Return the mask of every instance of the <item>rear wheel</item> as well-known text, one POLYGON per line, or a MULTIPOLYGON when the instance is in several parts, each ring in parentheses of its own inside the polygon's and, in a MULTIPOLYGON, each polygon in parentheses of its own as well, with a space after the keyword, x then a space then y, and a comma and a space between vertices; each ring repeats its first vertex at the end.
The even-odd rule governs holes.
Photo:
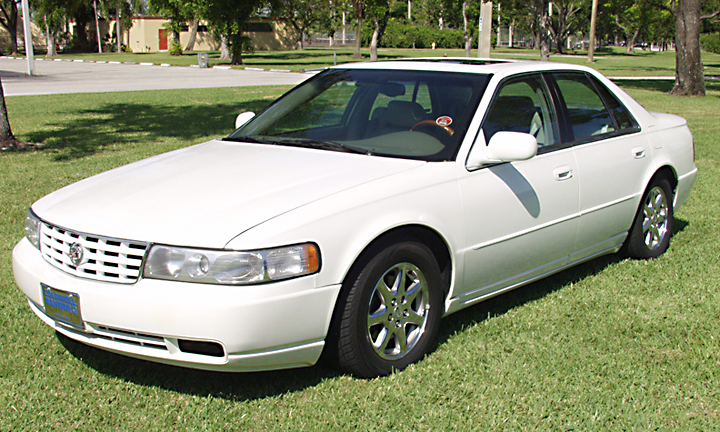
POLYGON ((343 288, 348 295, 341 297, 341 312, 336 342, 338 363, 345 370, 359 377, 372 377, 386 375, 395 370, 401 370, 423 358, 430 348, 436 335, 442 313, 442 290, 440 273, 437 262, 429 248, 421 243, 404 242, 387 246, 369 260, 355 275, 351 274, 343 288))
POLYGON ((649 185, 639 208, 630 232, 626 241, 626 252, 630 257, 644 259, 655 258, 663 254, 668 248, 673 226, 673 198, 671 185, 667 178, 662 177, 654 180, 649 185))

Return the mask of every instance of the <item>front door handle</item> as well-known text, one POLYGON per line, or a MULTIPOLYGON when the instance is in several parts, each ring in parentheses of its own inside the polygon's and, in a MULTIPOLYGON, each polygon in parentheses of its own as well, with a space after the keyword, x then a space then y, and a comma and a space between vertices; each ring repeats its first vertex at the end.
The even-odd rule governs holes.
POLYGON ((571 167, 569 166, 563 166, 556 168, 553 172, 555 180, 560 181, 567 180, 573 177, 573 172, 571 167))

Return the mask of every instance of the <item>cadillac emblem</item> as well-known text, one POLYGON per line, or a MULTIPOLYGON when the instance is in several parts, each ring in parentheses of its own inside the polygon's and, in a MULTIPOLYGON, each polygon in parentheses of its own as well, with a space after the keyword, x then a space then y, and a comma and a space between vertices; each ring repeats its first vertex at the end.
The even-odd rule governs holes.
POLYGON ((68 256, 75 267, 79 266, 82 262, 84 254, 84 249, 81 244, 76 242, 76 243, 71 244, 67 253, 68 256))

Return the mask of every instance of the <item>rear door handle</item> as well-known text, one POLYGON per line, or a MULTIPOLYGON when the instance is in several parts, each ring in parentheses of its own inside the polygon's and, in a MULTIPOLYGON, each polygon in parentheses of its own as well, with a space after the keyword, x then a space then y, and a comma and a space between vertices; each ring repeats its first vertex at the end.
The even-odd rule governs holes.
POLYGON ((554 177, 557 181, 560 181, 567 180, 573 177, 573 172, 571 167, 567 166, 562 166, 557 168, 553 171, 554 177))
POLYGON ((646 153, 645 154, 645 149, 642 147, 637 147, 632 149, 632 153, 634 158, 636 159, 640 159, 645 157, 646 153))

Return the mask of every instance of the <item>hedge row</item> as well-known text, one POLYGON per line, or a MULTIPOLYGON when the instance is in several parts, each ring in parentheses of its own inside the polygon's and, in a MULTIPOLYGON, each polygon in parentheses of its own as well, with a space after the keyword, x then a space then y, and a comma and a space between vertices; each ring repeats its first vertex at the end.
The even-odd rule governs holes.
MULTIPOLYGON (((379 41, 377 46, 392 48, 431 48, 433 43, 435 43, 436 48, 464 48, 464 34, 462 30, 449 29, 443 30, 419 26, 393 20, 389 20, 385 32, 379 41)), ((373 30, 372 23, 367 23, 363 25, 362 42, 364 46, 369 45, 373 30)))
POLYGON ((702 47, 704 51, 720 54, 720 33, 711 33, 707 34, 700 34, 700 42, 702 47))

